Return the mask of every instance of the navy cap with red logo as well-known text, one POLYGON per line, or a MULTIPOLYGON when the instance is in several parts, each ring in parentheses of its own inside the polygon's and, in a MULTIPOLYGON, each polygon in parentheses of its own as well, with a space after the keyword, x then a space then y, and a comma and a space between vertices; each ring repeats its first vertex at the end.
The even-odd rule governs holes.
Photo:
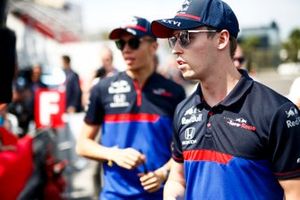
POLYGON ((239 26, 238 21, 234 13, 230 7, 224 2, 220 0, 185 0, 183 4, 181 9, 179 10, 174 18, 157 20, 153 21, 151 25, 152 31, 155 36, 159 38, 166 38, 172 36, 174 30, 189 30, 194 29, 198 27, 205 26, 216 28, 217 30, 221 30, 225 29, 229 31, 230 35, 236 38, 238 34, 239 30, 239 26))
POLYGON ((145 18, 133 16, 130 20, 120 27, 113 30, 111 32, 109 35, 109 39, 115 40, 116 39, 120 39, 121 36, 125 33, 129 33, 135 36, 140 38, 145 36, 149 36, 153 38, 156 38, 153 34, 151 30, 151 23, 147 20, 145 18))

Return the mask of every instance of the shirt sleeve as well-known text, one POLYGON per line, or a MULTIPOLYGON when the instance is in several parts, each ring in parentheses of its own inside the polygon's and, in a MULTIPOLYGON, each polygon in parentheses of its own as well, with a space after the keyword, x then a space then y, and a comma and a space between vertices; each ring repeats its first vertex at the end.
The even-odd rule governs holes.
POLYGON ((273 172, 277 177, 279 179, 288 179, 298 177, 300 177, 300 114, 299 109, 295 105, 289 102, 280 107, 273 118, 271 127, 270 132, 269 142, 271 155, 271 159, 273 172))
POLYGON ((182 148, 180 139, 179 134, 179 128, 180 122, 179 118, 178 107, 175 112, 173 123, 173 133, 172 150, 172 157, 176 162, 183 163, 184 159, 183 160, 182 148))
POLYGON ((88 107, 84 121, 88 124, 95 125, 101 125, 102 121, 103 123, 104 110, 101 99, 101 89, 99 85, 95 85, 92 89, 90 95, 89 101, 88 103, 88 107))

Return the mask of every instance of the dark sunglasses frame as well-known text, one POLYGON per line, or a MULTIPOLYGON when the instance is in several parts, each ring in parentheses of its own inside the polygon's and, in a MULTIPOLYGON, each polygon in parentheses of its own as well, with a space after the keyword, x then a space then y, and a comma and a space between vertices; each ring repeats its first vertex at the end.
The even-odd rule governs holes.
POLYGON ((134 37, 132 38, 127 41, 123 40, 124 39, 120 39, 116 41, 115 42, 115 43, 118 49, 122 51, 125 47, 125 46, 127 43, 129 47, 133 50, 137 50, 139 48, 142 41, 147 41, 151 42, 156 40, 154 39, 147 38, 149 39, 143 38, 134 37))
POLYGON ((177 40, 182 48, 187 48, 190 44, 191 42, 190 37, 190 33, 215 33, 218 31, 216 30, 209 30, 205 29, 203 30, 184 30, 180 32, 172 37, 168 38, 169 46, 173 49, 176 44, 177 40))
POLYGON ((234 60, 232 61, 237 61, 242 64, 244 63, 246 59, 244 58, 246 57, 237 57, 232 59, 234 60))
POLYGON ((140 45, 140 38, 135 37, 133 38, 132 38, 127 41, 121 39, 116 41, 115 42, 116 45, 119 50, 120 48, 121 52, 125 47, 125 46, 127 43, 129 47, 134 50, 138 49, 140 45))

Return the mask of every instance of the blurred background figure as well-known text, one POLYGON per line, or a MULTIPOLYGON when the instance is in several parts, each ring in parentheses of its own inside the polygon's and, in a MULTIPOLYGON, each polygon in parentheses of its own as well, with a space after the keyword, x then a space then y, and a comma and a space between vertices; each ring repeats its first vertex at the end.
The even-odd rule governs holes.
POLYGON ((31 72, 31 88, 33 92, 37 89, 39 88, 43 88, 47 87, 46 84, 43 83, 41 79, 42 73, 43 75, 43 70, 41 64, 37 64, 33 65, 31 72))
POLYGON ((296 104, 299 109, 300 109, 300 77, 297 77, 293 82, 291 86, 289 91, 288 98, 295 104, 296 104))
POLYGON ((28 87, 29 90, 26 98, 25 101, 28 101, 30 116, 31 117, 30 119, 32 122, 33 123, 35 115, 34 117, 34 114, 35 98, 37 90, 42 89, 44 89, 48 87, 45 83, 42 82, 41 77, 43 73, 43 69, 41 64, 34 64, 30 70, 30 78, 28 87))
POLYGON ((154 65, 155 71, 157 71, 159 67, 160 63, 159 57, 156 53, 153 58, 154 65))
POLYGON ((240 69, 247 70, 250 77, 257 81, 259 81, 256 76, 256 70, 254 68, 250 67, 248 61, 247 63, 246 54, 245 56, 243 48, 238 42, 236 49, 233 59, 234 66, 238 69, 240 69))
POLYGON ((19 127, 18 121, 17 117, 13 114, 8 112, 8 106, 6 106, 1 109, 0 110, 0 127, 4 127, 7 130, 14 134, 19 135, 21 131, 19 127))
POLYGON ((94 84, 104 77, 108 77, 114 75, 114 74, 119 71, 113 66, 113 53, 111 49, 109 47, 105 46, 101 51, 101 60, 102 66, 99 67, 96 71, 95 75, 95 79, 93 80, 93 84, 94 84))
POLYGON ((78 74, 74 71, 72 70, 71 65, 71 58, 67 55, 63 55, 62 58, 62 64, 66 77, 65 86, 66 84, 66 112, 69 113, 73 113, 82 111, 82 101, 81 103, 82 92, 80 86, 80 82, 78 74))
POLYGON ((13 95, 12 102, 8 106, 8 112, 13 114, 17 117, 20 128, 17 134, 20 135, 25 135, 29 131, 30 127, 33 128, 34 122, 34 102, 37 89, 47 88, 47 85, 42 82, 41 77, 43 72, 41 64, 35 64, 35 65, 22 69, 17 72, 16 79, 13 86, 13 95))
POLYGON ((234 64, 237 69, 246 69, 246 68, 245 64, 246 60, 244 56, 244 54, 241 46, 239 45, 238 44, 233 58, 233 60, 234 64))

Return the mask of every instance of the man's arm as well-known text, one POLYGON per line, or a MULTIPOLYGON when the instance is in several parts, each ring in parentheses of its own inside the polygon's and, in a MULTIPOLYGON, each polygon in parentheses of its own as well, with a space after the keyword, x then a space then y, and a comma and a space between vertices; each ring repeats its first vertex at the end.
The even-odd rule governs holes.
POLYGON ((99 131, 100 127, 99 125, 91 125, 84 123, 81 133, 78 139, 76 147, 76 152, 80 155, 92 159, 100 161, 111 161, 115 163, 121 167, 128 169, 132 169, 139 165, 145 161, 145 156, 138 151, 132 148, 120 149, 116 147, 106 147, 96 142, 95 139, 99 131))
POLYGON ((294 178, 296 179, 280 180, 279 181, 279 182, 284 191, 285 200, 299 200, 300 198, 300 178, 294 178))
POLYGON ((178 199, 176 200, 184 199, 185 186, 185 182, 183 172, 184 168, 182 163, 178 163, 173 160, 172 159, 171 168, 171 169, 169 177, 165 185, 164 190, 164 199, 167 200, 173 200, 178 199))

